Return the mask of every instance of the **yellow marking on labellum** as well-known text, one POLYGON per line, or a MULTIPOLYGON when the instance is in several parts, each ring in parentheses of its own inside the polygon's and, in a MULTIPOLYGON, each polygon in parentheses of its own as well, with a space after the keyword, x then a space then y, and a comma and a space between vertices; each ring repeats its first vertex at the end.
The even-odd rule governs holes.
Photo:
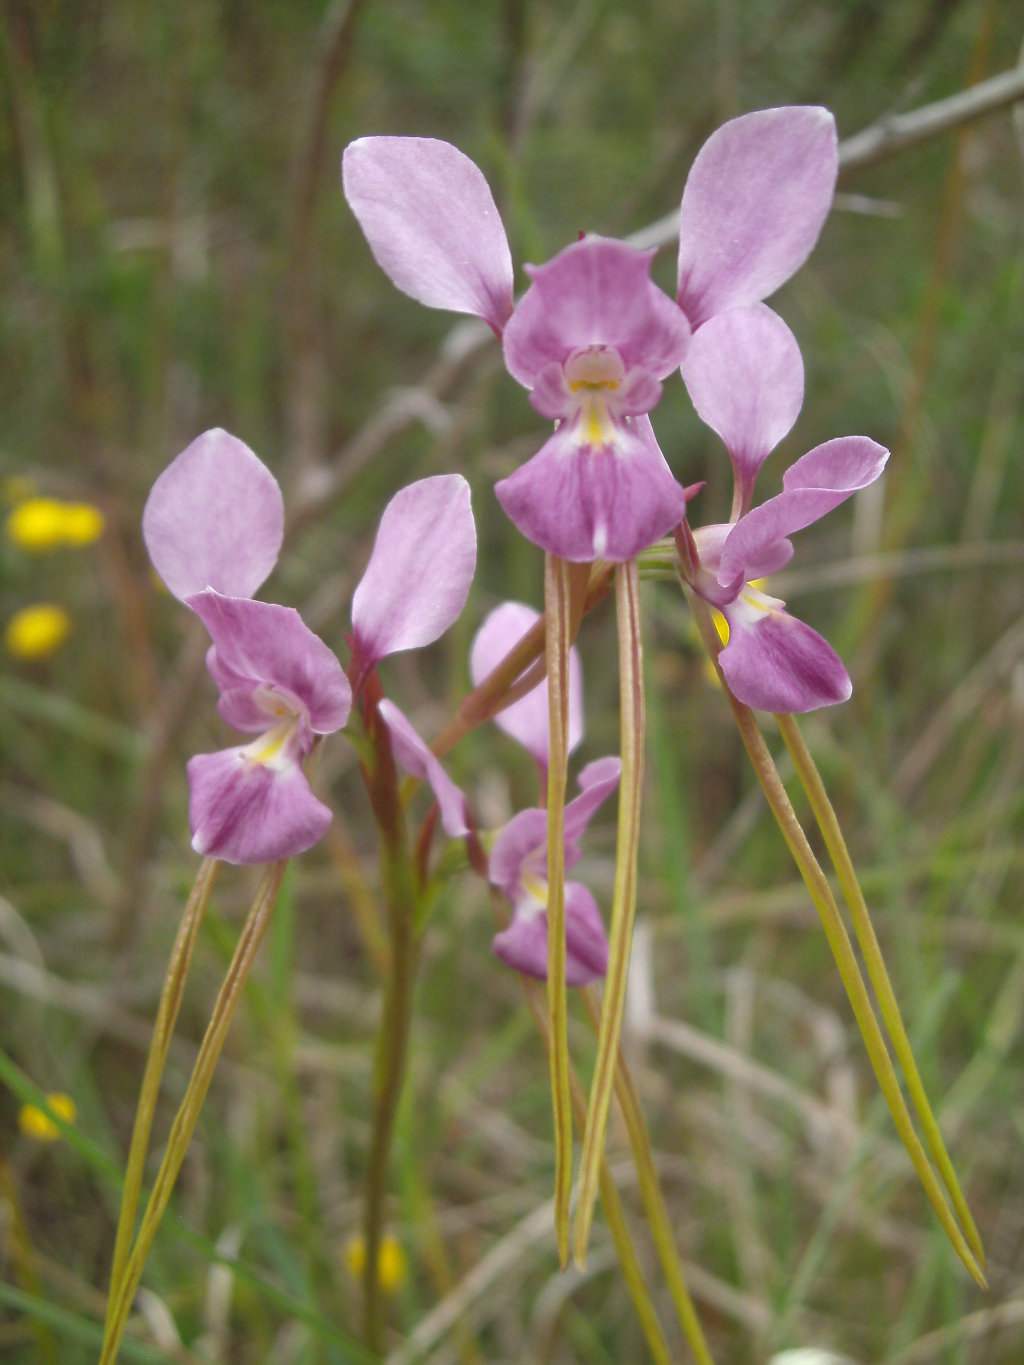
MULTIPOLYGON (((278 757, 293 733, 298 723, 298 717, 284 712, 287 718, 268 731, 249 748, 247 755, 250 762, 271 765, 278 757)), ((282 711, 275 710, 275 714, 282 714, 282 711)))

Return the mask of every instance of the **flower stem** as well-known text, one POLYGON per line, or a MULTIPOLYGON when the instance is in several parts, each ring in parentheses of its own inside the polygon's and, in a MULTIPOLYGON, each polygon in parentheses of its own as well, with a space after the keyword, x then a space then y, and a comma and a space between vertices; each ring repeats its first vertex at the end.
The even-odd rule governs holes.
POLYGON ((900 1137, 930 1201, 957 1254, 977 1284, 987 1289, 984 1273, 955 1220, 911 1120, 846 929, 827 880, 798 821, 752 710, 737 700, 728 687, 717 661, 721 646, 707 605, 684 584, 683 588, 692 609, 707 653, 714 661, 747 752, 770 807, 818 911, 873 1068, 900 1137))
MULTIPOLYGON (((698 1365, 713 1365, 713 1360, 691 1298, 655 1167, 646 1123, 633 1077, 620 1047, 618 1051, 615 1074, 615 1091, 625 1121, 640 1185, 641 1197, 662 1268, 681 1326, 698 1365)), ((587 1015, 596 1034, 601 1029, 601 1009, 594 991, 589 986, 579 990, 587 1015)))
POLYGON ((126 1262, 117 1293, 112 1298, 99 1365, 114 1365, 150 1248, 171 1195, 249 973, 270 923, 287 860, 268 865, 242 930, 236 949, 216 1002, 185 1095, 171 1129, 163 1159, 134 1246, 126 1262))
POLYGON ((568 679, 571 617, 569 564, 548 552, 545 557, 545 642, 547 666, 550 744, 547 789, 547 865, 548 887, 547 920, 547 993, 555 1151, 555 1226, 561 1268, 568 1264, 570 1200, 572 1177, 572 1125, 567 1027, 566 942, 564 886, 564 815, 568 752, 568 679))
POLYGON ((645 725, 641 621, 638 566, 636 560, 616 566, 616 612, 618 636, 620 691, 620 742, 622 769, 619 791, 615 876, 611 917, 609 964, 581 1160, 581 1183, 575 1223, 574 1256, 580 1266, 585 1262, 621 1034, 633 924, 636 903, 645 725))
POLYGON ((365 1342, 371 1351, 381 1355, 383 1347, 383 1328, 379 1273, 379 1254, 383 1230, 389 1160, 407 1060, 419 940, 414 931, 414 907, 409 897, 389 897, 390 942, 390 969, 385 979, 383 1017, 377 1042, 373 1126, 367 1166, 363 1231, 365 1254, 363 1277, 365 1342))
MULTIPOLYGON (((653 1358, 658 1365, 670 1365, 671 1355, 644 1277, 628 1227, 621 1201, 606 1161, 602 1156, 599 1181, 601 1201, 627 1286, 653 1358)), ((520 974, 520 980, 526 999, 545 1044, 550 1051, 550 1035, 546 1010, 542 1004, 538 982, 520 974)), ((570 1090, 573 1110, 578 1125, 582 1128, 586 1118, 586 1096, 575 1070, 570 1067, 570 1090)), ((699 1365, 713 1365, 708 1355, 698 1356, 699 1365)))
POLYGON ((983 1269, 985 1262, 984 1248, 929 1103, 858 879, 836 816, 817 768, 793 715, 779 714, 776 720, 831 857, 880 1008, 924 1135, 925 1143, 950 1196, 971 1247, 983 1269))
POLYGON ((176 1020, 199 932, 220 865, 217 860, 206 858, 201 864, 175 939, 156 1015, 132 1133, 112 1262, 108 1303, 108 1316, 118 1296, 121 1280, 131 1247, 150 1136, 164 1070, 176 1020))

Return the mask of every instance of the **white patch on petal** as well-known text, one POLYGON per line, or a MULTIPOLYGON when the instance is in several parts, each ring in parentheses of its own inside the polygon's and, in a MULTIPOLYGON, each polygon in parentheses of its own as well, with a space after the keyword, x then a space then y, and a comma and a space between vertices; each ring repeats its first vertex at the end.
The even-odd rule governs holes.
POLYGON ((607 547, 608 541, 608 527, 602 524, 595 527, 593 539, 593 549, 595 557, 599 558, 603 556, 607 547))

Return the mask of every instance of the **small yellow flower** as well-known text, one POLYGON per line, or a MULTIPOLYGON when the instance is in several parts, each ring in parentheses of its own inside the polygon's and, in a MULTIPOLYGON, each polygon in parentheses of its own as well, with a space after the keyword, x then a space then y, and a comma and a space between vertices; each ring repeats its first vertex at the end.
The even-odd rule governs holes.
POLYGON ((87 503, 70 503, 65 506, 64 517, 64 539, 66 544, 75 548, 80 548, 91 544, 101 536, 105 528, 105 520, 101 511, 96 507, 87 503))
POLYGON ((4 634, 4 641, 8 652, 18 659, 30 661, 46 658, 55 652, 64 642, 72 628, 71 618, 63 608, 55 604, 40 603, 25 608, 18 612, 8 621, 4 634))
MULTIPOLYGON (((407 1264, 405 1254, 398 1240, 387 1234, 381 1241, 378 1256, 378 1278, 381 1289, 388 1294, 393 1294, 402 1286, 407 1274, 407 1264)), ((365 1244, 362 1237, 358 1235, 351 1238, 346 1245, 344 1254, 347 1267, 353 1278, 360 1279, 364 1272, 366 1261, 365 1244)))
POLYGON ((43 553, 65 546, 79 548, 94 542, 102 533, 105 525, 103 516, 99 509, 87 503, 70 503, 48 497, 32 497, 16 505, 6 520, 6 534, 11 541, 28 552, 43 553))
MULTIPOLYGON (((45 1111, 36 1105, 26 1104, 20 1108, 18 1119, 19 1128, 22 1133, 41 1142, 50 1143, 60 1139, 60 1129, 45 1111)), ((49 1107, 60 1119, 69 1124, 74 1123, 77 1116, 77 1108, 71 1097, 63 1093, 57 1092, 46 1095, 46 1100, 49 1107)))

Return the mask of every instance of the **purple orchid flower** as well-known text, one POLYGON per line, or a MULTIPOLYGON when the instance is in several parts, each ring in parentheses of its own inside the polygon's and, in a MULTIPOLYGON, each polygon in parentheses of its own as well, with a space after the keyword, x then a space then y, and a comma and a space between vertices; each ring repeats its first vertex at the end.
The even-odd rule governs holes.
POLYGON ((699 528, 692 533, 700 561, 693 588, 726 617, 730 635, 718 658, 729 687, 739 700, 756 709, 781 713, 801 713, 847 700, 853 688, 840 657, 819 634, 786 612, 784 602, 765 593, 751 583, 780 570, 792 557, 793 547, 787 536, 814 523, 881 474, 889 452, 866 437, 846 437, 820 445, 795 462, 784 475, 782 492, 730 524, 699 528))
MULTIPOLYGON (((547 811, 533 807, 517 814, 499 833, 492 848, 488 866, 489 880, 505 894, 514 908, 509 926, 495 937, 492 947, 498 957, 516 970, 541 979, 547 979, 547 811)), ((605 975, 608 963, 608 944, 600 911, 590 890, 579 882, 565 882, 566 941, 566 979, 569 986, 584 985, 605 975)), ((582 854, 578 843, 596 810, 618 785, 622 765, 618 758, 608 757, 587 765, 578 776, 581 794, 565 807, 565 868, 574 867, 582 854)))
MULTIPOLYGON (((330 809, 314 796, 302 768, 317 738, 344 726, 352 704, 352 689, 338 660, 292 609, 251 599, 276 563, 283 535, 283 501, 276 480, 249 448, 226 432, 214 430, 197 439, 156 481, 143 514, 143 533, 153 564, 171 592, 199 615, 213 638, 206 664, 221 693, 217 710, 232 727, 257 736, 250 744, 192 758, 188 766, 193 847, 202 855, 236 863, 264 863, 304 852, 322 836, 331 820, 330 809)), ((466 481, 454 474, 424 480, 400 491, 385 510, 375 549, 353 602, 354 638, 363 675, 388 653, 431 643, 461 614, 475 567, 475 532, 466 481)))
POLYGON ((431 139, 380 137, 358 139, 346 149, 343 161, 344 192, 380 265, 398 287, 429 306, 478 315, 503 339, 506 365, 531 394, 533 407, 557 423, 555 434, 527 464, 495 488, 504 509, 523 534, 543 548, 568 560, 627 560, 680 523, 686 498, 667 467, 647 417, 661 396, 661 382, 684 358, 692 331, 719 313, 761 301, 792 275, 811 251, 830 207, 837 171, 835 122, 825 109, 799 107, 763 111, 734 120, 713 134, 696 158, 683 194, 677 302, 668 299, 650 281, 651 254, 608 239, 587 236, 541 267, 527 267, 532 286, 514 307, 511 253, 490 191, 479 169, 452 145, 431 139))
POLYGON ((154 566, 171 592, 200 616, 213 640, 206 663, 221 693, 218 711, 234 728, 259 736, 250 744, 192 758, 187 767, 190 787, 189 815, 194 849, 202 855, 241 864, 270 862, 306 851, 321 837, 331 820, 330 810, 314 796, 302 768, 317 735, 331 733, 346 723, 351 703, 350 685, 337 658, 304 624, 296 611, 250 598, 274 567, 283 537, 283 500, 275 478, 249 448, 226 432, 213 429, 194 441, 155 482, 143 514, 143 534, 154 566))

